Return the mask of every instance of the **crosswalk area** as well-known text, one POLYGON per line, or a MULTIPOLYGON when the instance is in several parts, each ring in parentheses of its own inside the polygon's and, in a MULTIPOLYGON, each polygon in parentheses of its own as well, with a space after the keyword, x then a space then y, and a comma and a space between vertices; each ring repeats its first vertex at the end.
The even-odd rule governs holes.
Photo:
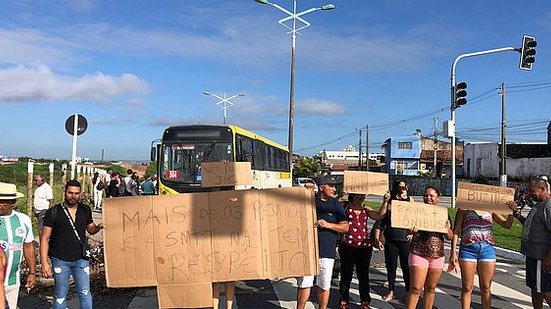
MULTIPOLYGON (((523 262, 498 258, 494 280, 492 287, 492 308, 508 309, 519 308, 532 308, 531 302, 530 291, 525 285, 525 267, 523 262)), ((236 304, 238 308, 296 308, 296 280, 291 278, 274 281, 267 280, 241 283, 237 286, 236 304)), ((371 264, 370 273, 370 278, 372 302, 370 307, 384 309, 405 308, 406 296, 405 290, 400 269, 398 269, 395 295, 395 299, 386 302, 382 300, 382 296, 388 291, 385 286, 386 274, 383 251, 375 250, 371 264)), ((445 309, 460 308, 461 279, 458 273, 448 273, 444 272, 438 286, 435 302, 435 308, 445 309)), ((339 279, 337 275, 333 280, 329 308, 338 308, 339 296, 338 286, 339 279)), ((355 275, 351 286, 351 303, 349 308, 359 308, 359 297, 358 282, 355 275)), ((475 287, 472 298, 472 308, 482 308, 478 282, 478 277, 475 277, 475 287)), ((307 308, 317 308, 314 289, 311 295, 307 308)), ((422 299, 417 307, 422 309, 422 299)), ((449 252, 445 252, 448 257, 449 252)))

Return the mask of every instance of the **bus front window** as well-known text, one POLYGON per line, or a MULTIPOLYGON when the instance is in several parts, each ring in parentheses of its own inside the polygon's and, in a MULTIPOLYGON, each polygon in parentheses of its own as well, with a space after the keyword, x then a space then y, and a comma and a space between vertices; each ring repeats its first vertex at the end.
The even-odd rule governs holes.
POLYGON ((230 142, 206 142, 205 143, 181 144, 183 143, 164 144, 162 150, 162 162, 161 175, 162 179, 175 182, 196 183, 200 182, 201 178, 200 167, 201 162, 216 162, 224 160, 229 161, 233 161, 233 150, 230 142))

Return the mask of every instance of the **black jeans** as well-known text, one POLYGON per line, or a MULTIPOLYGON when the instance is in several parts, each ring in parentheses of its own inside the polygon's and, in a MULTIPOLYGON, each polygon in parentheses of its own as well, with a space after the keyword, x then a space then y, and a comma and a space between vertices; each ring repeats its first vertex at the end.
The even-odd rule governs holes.
POLYGON ((385 262, 386 266, 389 289, 389 291, 395 291, 396 269, 397 271, 398 256, 400 260, 400 266, 402 270, 405 288, 408 293, 410 284, 409 264, 408 259, 409 255, 410 243, 409 241, 403 241, 393 242, 387 240, 384 247, 385 262))
POLYGON ((349 291, 353 275, 354 265, 356 268, 356 272, 359 283, 360 298, 362 302, 371 302, 370 291, 369 272, 369 268, 372 255, 372 247, 364 248, 358 248, 349 246, 343 243, 339 244, 340 268, 340 281, 339 288, 341 299, 349 302, 349 291))

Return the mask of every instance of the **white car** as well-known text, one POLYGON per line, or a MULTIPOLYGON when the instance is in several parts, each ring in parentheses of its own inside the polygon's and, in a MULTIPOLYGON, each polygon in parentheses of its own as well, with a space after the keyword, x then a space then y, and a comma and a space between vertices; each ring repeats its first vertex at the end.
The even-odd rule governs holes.
POLYGON ((314 180, 310 178, 300 177, 296 177, 298 178, 294 178, 293 181, 294 185, 303 187, 307 184, 310 183, 314 185, 314 190, 317 194, 318 190, 318 187, 314 180))

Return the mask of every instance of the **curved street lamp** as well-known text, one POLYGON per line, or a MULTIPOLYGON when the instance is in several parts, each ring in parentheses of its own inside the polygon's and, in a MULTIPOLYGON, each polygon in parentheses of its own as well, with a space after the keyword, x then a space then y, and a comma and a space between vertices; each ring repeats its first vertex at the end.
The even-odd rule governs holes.
POLYGON ((334 4, 329 4, 318 7, 311 8, 297 13, 296 9, 297 7, 297 1, 293 0, 293 10, 292 12, 284 8, 277 4, 270 2, 267 0, 253 0, 256 2, 265 5, 269 5, 287 14, 288 16, 279 20, 278 23, 290 31, 287 33, 291 35, 292 40, 291 45, 291 65, 290 88, 289 119, 288 147, 289 149, 289 164, 292 165, 293 145, 293 127, 294 105, 294 91, 295 59, 296 33, 301 30, 310 26, 309 22, 301 17, 309 13, 321 10, 326 11, 335 9, 334 4), (292 20, 292 26, 285 25, 285 22, 292 20), (297 20, 303 24, 297 28, 297 20))

